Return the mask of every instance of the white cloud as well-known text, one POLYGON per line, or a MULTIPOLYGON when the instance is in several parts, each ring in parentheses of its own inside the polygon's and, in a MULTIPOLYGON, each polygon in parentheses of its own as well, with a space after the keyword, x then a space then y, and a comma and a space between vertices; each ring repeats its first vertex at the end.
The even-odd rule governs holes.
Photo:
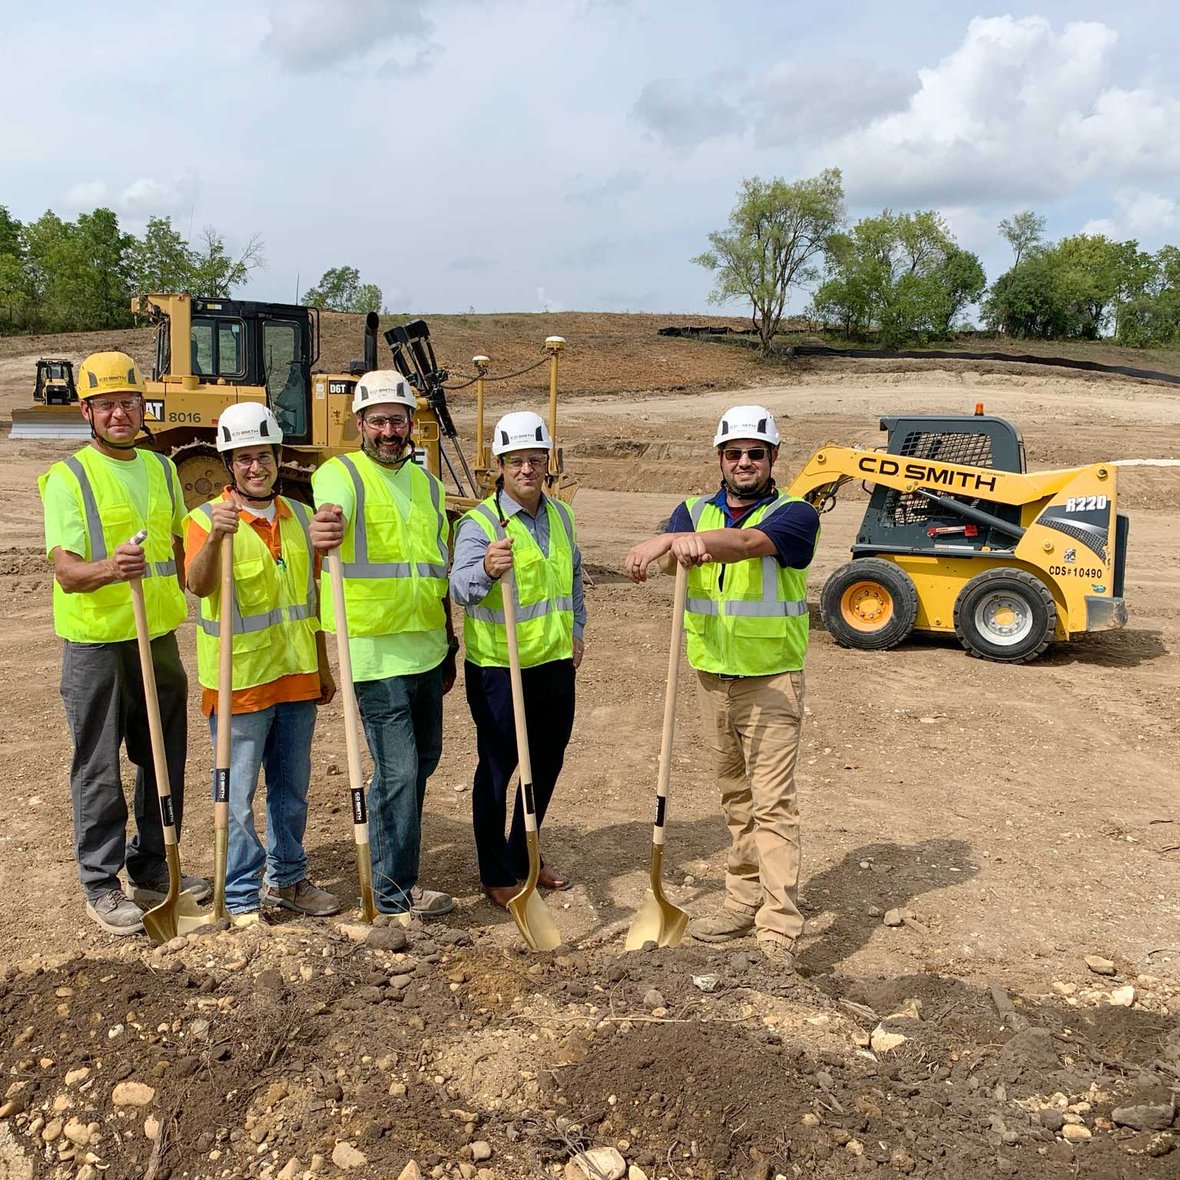
POLYGON ((1131 188, 1121 188, 1115 192, 1113 199, 1114 208, 1110 217, 1087 220, 1081 231, 1087 234, 1101 234, 1115 240, 1133 239, 1151 246, 1163 241, 1165 235, 1173 232, 1180 224, 1176 200, 1154 192, 1131 188))
POLYGON ((972 19, 961 45, 934 67, 919 71, 920 84, 905 110, 879 119, 824 146, 814 162, 842 166, 850 198, 859 201, 903 201, 926 203, 1052 200, 1114 172, 1138 175, 1180 174, 1180 147, 1173 132, 1180 119, 1180 103, 1172 94, 1150 87, 1123 90, 1111 81, 1115 31, 1100 23, 1073 23, 1057 34, 1043 17, 972 19))
POLYGON ((625 169, 600 177, 579 173, 572 178, 566 197, 567 202, 588 206, 612 205, 617 199, 638 190, 645 180, 645 173, 632 169, 625 169))
POLYGON ((380 73, 413 72, 428 66, 436 47, 426 44, 435 26, 425 13, 431 0, 286 0, 271 0, 269 7, 269 29, 262 46, 277 56, 285 67, 296 73, 313 73, 355 63, 389 47, 390 43, 401 41, 412 43, 403 63, 396 53, 383 59, 377 67, 380 73))
POLYGON ((195 173, 191 171, 162 180, 149 177, 139 178, 125 188, 118 197, 118 209, 134 217, 166 216, 188 211, 195 203, 200 187, 200 181, 195 173))
POLYGON ((103 181, 81 181, 68 189, 63 198, 63 203, 68 209, 86 212, 106 204, 109 191, 107 186, 103 181))
POLYGON ((862 125, 880 112, 901 108, 910 92, 911 82, 900 74, 866 61, 793 59, 779 62, 757 76, 735 70, 715 72, 692 82, 667 78, 653 80, 643 87, 631 113, 651 136, 678 152, 693 148, 709 140, 752 136, 756 148, 777 147, 797 141, 807 142, 862 125))

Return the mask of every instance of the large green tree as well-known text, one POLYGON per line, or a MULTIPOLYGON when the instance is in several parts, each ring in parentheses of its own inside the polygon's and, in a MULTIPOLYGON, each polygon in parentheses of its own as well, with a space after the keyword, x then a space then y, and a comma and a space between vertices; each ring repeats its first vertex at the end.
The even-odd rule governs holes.
POLYGON ((303 303, 307 306, 348 313, 382 312, 382 291, 378 285, 371 283, 361 283, 358 269, 350 266, 341 266, 330 269, 323 274, 317 284, 305 293, 303 303))
POLYGON ((1042 241, 1046 224, 1046 218, 1030 210, 1015 213, 1011 218, 1001 220, 998 226, 999 233, 1006 239, 1013 250, 1014 256, 1013 266, 1019 266, 1023 258, 1031 252, 1042 241))
POLYGON ((710 248, 691 260, 714 273, 715 279, 709 301, 719 305, 741 300, 751 306, 763 353, 769 352, 792 290, 812 282, 819 276, 816 264, 844 219, 842 178, 839 169, 826 169, 816 177, 792 182, 776 178, 766 182, 756 177, 744 180, 726 229, 709 234, 710 248))
POLYGON ((933 210, 899 214, 886 209, 878 216, 863 219, 847 233, 834 235, 828 248, 826 280, 815 293, 813 306, 819 317, 842 327, 847 336, 862 337, 876 329, 886 347, 947 336, 956 317, 979 298, 987 282, 977 256, 959 248, 941 216, 933 210))

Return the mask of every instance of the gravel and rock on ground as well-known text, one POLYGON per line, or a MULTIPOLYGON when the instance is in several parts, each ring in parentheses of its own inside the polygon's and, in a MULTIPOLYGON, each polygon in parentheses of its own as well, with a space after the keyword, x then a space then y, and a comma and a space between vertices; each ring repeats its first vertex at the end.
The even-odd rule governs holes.
MULTIPOLYGON (((538 1175, 686 1179, 883 1174, 890 1176, 1180 1177, 1175 1101, 1180 1085, 1180 915, 1174 757, 1179 695, 1180 475, 1167 469, 1122 469, 1121 506, 1131 514, 1130 627, 1057 647, 1029 668, 972 661, 950 640, 919 639, 883 656, 839 650, 815 621, 800 772, 805 857, 802 903, 809 922, 796 977, 782 977, 750 941, 623 954, 620 940, 644 892, 666 661, 670 579, 635 588, 617 575, 622 554, 686 493, 712 486, 706 441, 723 406, 755 395, 709 372, 714 345, 651 342, 652 373, 628 378, 641 395, 576 381, 562 421, 585 560, 594 577, 577 727, 544 840, 548 859, 575 877, 574 890, 547 898, 566 943, 551 955, 526 954, 510 920, 480 899, 469 832, 469 786, 475 744, 460 685, 448 699, 444 759, 427 795, 423 881, 455 892, 457 911, 432 925, 365 931, 348 922, 281 919, 265 929, 205 932, 160 948, 108 938, 85 918, 74 876, 66 779, 69 750, 57 689, 60 652, 52 631, 34 477, 69 447, 0 441, 7 513, 0 562, 5 619, 0 658, 10 688, 0 746, 9 781, 0 802, 0 884, 8 904, 0 983, 0 1177, 454 1177, 495 1180, 538 1175)), ((877 446, 880 414, 971 410, 978 400, 1022 428, 1033 470, 1100 459, 1180 456, 1176 394, 1149 384, 923 364, 921 373, 849 367, 742 371, 784 426, 787 472, 826 439, 877 446)), ((698 915, 721 902, 725 842, 686 668, 680 690, 665 879, 673 901, 698 915)), ((349 897, 356 892, 340 711, 329 706, 317 727, 309 851, 315 879, 349 897)), ((209 751, 192 695, 185 870, 210 871, 209 751)), ((847 552, 864 500, 854 493, 827 516, 810 597, 847 552)), ((0 408, 22 403, 32 359, 53 347, 3 342, 0 408)), ((540 381, 529 395, 497 393, 492 410, 543 396, 540 381)), ((537 327, 567 335, 575 372, 576 332, 559 322, 537 327)), ((460 430, 470 430, 471 406, 455 397, 460 430)), ((578 361, 605 373, 609 354, 578 361)), ((195 674, 191 627, 181 644, 195 674)))

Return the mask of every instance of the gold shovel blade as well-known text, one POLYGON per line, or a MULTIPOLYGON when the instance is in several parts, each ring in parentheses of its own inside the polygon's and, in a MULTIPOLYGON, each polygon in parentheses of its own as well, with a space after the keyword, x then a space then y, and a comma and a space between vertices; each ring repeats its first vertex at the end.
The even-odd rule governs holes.
POLYGON ((186 934, 210 922, 210 912, 201 910, 189 892, 179 892, 180 870, 179 854, 176 844, 169 844, 166 850, 169 873, 169 889, 163 901, 143 913, 142 922, 150 940, 156 945, 161 945, 182 934, 186 934))
POLYGON ((624 945, 626 951, 641 950, 646 943, 653 942, 660 947, 675 947, 681 942, 689 917, 688 913, 662 896, 658 896, 649 888, 643 901, 628 930, 624 945))
POLYGON ((508 908, 522 935, 532 950, 547 951, 557 948, 561 943, 561 937, 557 927, 544 902, 534 888, 526 884, 525 888, 508 902, 508 908))
POLYGON ((228 850, 228 831, 223 828, 216 828, 214 834, 214 867, 212 919, 216 920, 229 917, 225 901, 228 850))

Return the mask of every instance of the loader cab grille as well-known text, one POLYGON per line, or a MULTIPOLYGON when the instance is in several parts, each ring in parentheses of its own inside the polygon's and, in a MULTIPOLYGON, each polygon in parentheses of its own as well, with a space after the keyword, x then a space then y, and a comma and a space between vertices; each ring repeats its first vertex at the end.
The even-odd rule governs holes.
MULTIPOLYGON (((1014 426, 1004 419, 987 416, 930 416, 882 417, 880 427, 888 432, 887 453, 919 462, 923 460, 1004 471, 1024 472, 1026 466, 1023 440, 1014 426)), ((874 489, 853 553, 890 551, 929 552, 934 544, 930 530, 938 530, 939 543, 974 550, 989 540, 984 530, 966 528, 962 516, 921 496, 878 485, 874 489)), ((1019 524, 1020 506, 990 503, 984 504, 978 496, 964 495, 948 488, 938 493, 945 499, 977 505, 1010 523, 1019 524)), ((1006 546, 1008 542, 998 537, 989 539, 1006 546)))

